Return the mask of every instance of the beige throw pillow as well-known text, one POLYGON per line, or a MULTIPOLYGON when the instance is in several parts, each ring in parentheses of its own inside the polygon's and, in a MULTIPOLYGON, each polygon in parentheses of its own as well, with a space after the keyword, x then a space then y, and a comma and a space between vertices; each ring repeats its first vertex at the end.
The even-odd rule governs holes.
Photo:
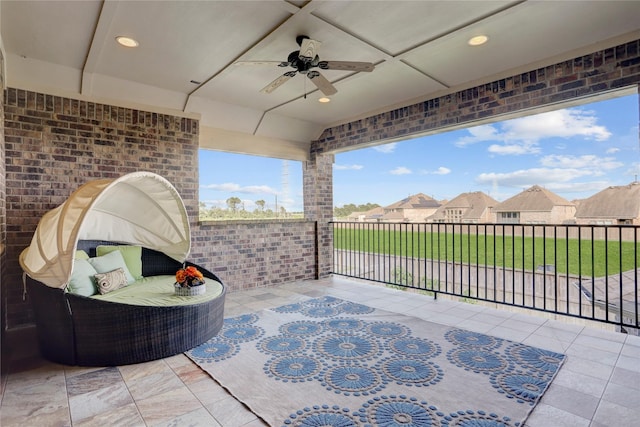
POLYGON ((128 284, 127 278, 123 268, 118 268, 114 270, 106 273, 95 274, 96 283, 100 294, 105 294, 125 286, 128 284))

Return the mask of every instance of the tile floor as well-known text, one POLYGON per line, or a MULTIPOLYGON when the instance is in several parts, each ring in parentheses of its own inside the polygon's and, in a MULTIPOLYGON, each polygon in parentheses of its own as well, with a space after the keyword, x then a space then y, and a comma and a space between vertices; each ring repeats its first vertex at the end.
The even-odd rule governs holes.
MULTIPOLYGON (((640 415, 640 338, 607 331, 601 328, 576 324, 473 304, 420 295, 338 277, 309 281, 228 294, 225 317, 232 316, 290 303, 311 297, 330 295, 384 309, 404 313, 431 321, 485 333, 567 354, 568 358, 555 380, 527 421, 528 427, 581 426, 626 426, 639 425, 640 415)), ((0 426, 192 426, 257 427, 265 424, 183 355, 136 365, 102 368, 86 368, 62 366, 45 361, 27 349, 14 349, 13 354, 4 356, 0 390, 0 426)))

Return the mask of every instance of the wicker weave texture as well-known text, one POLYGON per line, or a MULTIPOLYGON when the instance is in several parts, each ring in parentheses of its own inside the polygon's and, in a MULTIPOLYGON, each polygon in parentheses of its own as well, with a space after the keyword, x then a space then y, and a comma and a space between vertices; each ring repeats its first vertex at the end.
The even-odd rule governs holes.
MULTIPOLYGON (((222 327, 226 292, 224 284, 222 294, 210 301, 185 306, 163 307, 136 306, 102 301, 65 292, 59 289, 53 289, 28 277, 28 293, 35 312, 39 344, 44 357, 55 362, 69 365, 92 366, 112 366, 139 363, 175 355, 201 344, 216 335, 222 327)), ((143 248, 143 275, 173 274, 183 265, 161 253, 143 248)), ((79 242, 78 248, 94 256, 96 244, 114 244, 110 242, 79 242)), ((205 277, 222 283, 216 275, 199 266, 195 265, 205 277)))

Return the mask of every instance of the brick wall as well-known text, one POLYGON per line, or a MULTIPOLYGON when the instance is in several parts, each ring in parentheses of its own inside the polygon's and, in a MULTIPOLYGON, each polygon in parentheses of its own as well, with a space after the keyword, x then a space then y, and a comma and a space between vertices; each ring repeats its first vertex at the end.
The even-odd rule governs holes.
POLYGON ((599 94, 620 88, 638 85, 640 81, 640 39, 628 43, 549 66, 443 96, 327 129, 323 133, 319 139, 311 144, 311 153, 323 153, 388 139, 407 138, 412 135, 418 136, 430 131, 455 127, 491 118, 497 120, 504 115, 599 94))
POLYGON ((46 212, 64 202, 71 192, 87 181, 102 178, 114 178, 133 171, 144 170, 155 172, 171 181, 183 197, 190 216, 196 218, 198 206, 198 120, 183 118, 76 100, 9 88, 5 91, 4 112, 6 187, 6 217, 7 239, 6 268, 2 277, 3 298, 2 302, 8 328, 32 322, 28 301, 23 301, 21 271, 18 262, 19 253, 29 244, 39 218, 46 212))
POLYGON ((238 221, 202 223, 197 228, 192 230, 192 250, 190 259, 211 269, 232 290, 238 290, 273 285, 297 280, 312 279, 316 277, 315 254, 315 223, 311 221, 299 220, 283 221, 238 221))
POLYGON ((6 228, 6 259, 2 259, 2 312, 6 320, 5 327, 9 329, 33 322, 28 301, 23 301, 19 254, 29 243, 39 219, 44 213, 64 202, 71 192, 87 181, 103 178, 114 178, 133 171, 144 170, 154 172, 168 179, 181 194, 191 220, 192 238, 192 260, 219 274, 222 280, 233 290, 315 277, 315 223, 306 221, 249 223, 199 224, 197 220, 198 202, 198 145, 199 126, 196 120, 94 103, 9 88, 4 93, 4 145, 6 157, 0 164, 0 172, 6 168, 6 215, 2 209, 5 202, 4 179, 0 188, 1 238, 6 228))
POLYGON ((333 217, 333 168, 334 156, 330 154, 318 154, 312 156, 310 160, 304 163, 303 174, 304 208, 306 217, 317 222, 316 238, 317 242, 317 262, 318 266, 317 277, 326 277, 332 272, 333 250, 333 235, 332 228, 329 222, 333 217))
MULTIPOLYGON (((4 126, 0 126, 0 302, 5 300, 4 295, 5 293, 3 283, 3 279, 6 273, 6 268, 7 264, 6 259, 6 192, 5 165, 5 149, 4 126)), ((4 92, 0 84, 0 123, 4 122, 4 92)), ((0 325, 0 330, 2 334, 5 329, 6 319, 6 315, 3 309, 4 305, 0 305, 0 312, 1 316, 0 325)), ((0 77, 0 81, 4 82, 4 75, 0 77)), ((0 66, 0 75, 2 74, 3 70, 0 66)))

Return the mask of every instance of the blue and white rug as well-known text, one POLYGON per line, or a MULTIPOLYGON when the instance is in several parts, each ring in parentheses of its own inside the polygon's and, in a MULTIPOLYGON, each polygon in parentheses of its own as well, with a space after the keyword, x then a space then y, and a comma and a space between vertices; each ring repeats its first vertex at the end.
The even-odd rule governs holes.
POLYGON ((226 319, 218 336, 186 354, 239 400, 271 426, 307 426, 322 427, 373 426, 459 427, 521 426, 551 382, 564 360, 564 355, 483 334, 457 329, 331 297, 322 297, 256 313, 226 319))

